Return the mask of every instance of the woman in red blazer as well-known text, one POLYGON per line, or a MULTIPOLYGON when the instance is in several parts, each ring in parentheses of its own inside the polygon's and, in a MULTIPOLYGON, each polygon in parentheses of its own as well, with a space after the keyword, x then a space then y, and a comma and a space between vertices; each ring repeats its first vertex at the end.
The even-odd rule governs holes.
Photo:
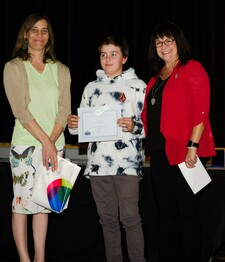
POLYGON ((151 174, 158 210, 158 262, 165 262, 171 261, 176 262, 194 262, 207 261, 201 259, 201 236, 198 212, 198 205, 199 199, 207 187, 196 194, 194 194, 184 178, 178 166, 183 161, 189 169, 195 166, 198 156, 205 166, 208 157, 215 155, 215 148, 213 136, 209 119, 210 101, 210 87, 208 75, 202 65, 197 61, 191 58, 191 53, 189 44, 183 32, 177 25, 170 21, 166 21, 158 25, 155 29, 151 37, 148 56, 153 77, 150 80, 147 86, 144 107, 142 114, 142 119, 144 126, 146 137, 145 155, 150 158, 151 174))

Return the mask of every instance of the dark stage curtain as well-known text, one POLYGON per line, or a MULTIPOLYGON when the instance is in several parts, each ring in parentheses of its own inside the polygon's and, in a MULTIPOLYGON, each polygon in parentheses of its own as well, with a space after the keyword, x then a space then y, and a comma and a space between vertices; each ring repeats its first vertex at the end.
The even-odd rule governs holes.
MULTIPOLYGON (((71 0, 58 1, 52 0, 23 0, 19 1, 3 0, 1 4, 1 53, 0 68, 2 72, 5 62, 9 59, 21 24, 26 16, 32 13, 40 12, 48 15, 52 23, 55 35, 56 48, 58 59, 70 67, 72 78, 72 110, 74 114, 80 102, 82 92, 85 85, 96 78, 95 72, 99 67, 99 60, 97 50, 98 41, 107 35, 114 34, 125 36, 130 44, 130 53, 128 62, 125 69, 131 66, 135 68, 137 75, 147 83, 150 77, 147 62, 147 51, 151 32, 157 23, 166 19, 173 20, 181 26, 189 39, 195 56, 205 67, 210 77, 211 85, 211 108, 210 117, 217 147, 225 147, 225 122, 222 118, 225 114, 225 76, 224 72, 225 64, 225 26, 222 2, 210 0, 192 0, 183 2, 179 0, 163 1, 135 0, 111 1, 95 0, 91 1, 71 0)), ((2 80, 0 92, 1 104, 0 116, 1 120, 0 142, 10 142, 14 121, 13 116, 5 95, 2 80)), ((66 131, 66 143, 71 144, 76 143, 76 138, 66 131)))

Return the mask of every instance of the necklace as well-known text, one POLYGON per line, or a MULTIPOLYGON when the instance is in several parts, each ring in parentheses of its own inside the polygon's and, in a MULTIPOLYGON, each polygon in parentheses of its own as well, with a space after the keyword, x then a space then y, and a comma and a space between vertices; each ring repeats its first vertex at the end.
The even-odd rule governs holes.
POLYGON ((160 87, 163 86, 163 85, 166 81, 168 78, 167 78, 164 80, 162 80, 159 76, 152 90, 152 93, 151 104, 154 105, 156 101, 155 96, 160 87), (158 82, 162 81, 161 82, 161 83, 158 82))

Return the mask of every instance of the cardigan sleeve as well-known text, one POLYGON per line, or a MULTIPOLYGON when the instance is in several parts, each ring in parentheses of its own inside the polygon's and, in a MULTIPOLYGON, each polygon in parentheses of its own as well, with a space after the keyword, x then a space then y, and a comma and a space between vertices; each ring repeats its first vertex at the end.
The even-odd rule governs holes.
POLYGON ((56 122, 60 123, 63 127, 65 129, 67 122, 68 115, 72 114, 71 113, 71 89, 70 91, 71 85, 71 77, 69 68, 63 64, 59 62, 57 62, 58 68, 58 75, 59 95, 59 100, 58 109, 59 107, 58 113, 56 118, 56 122))
POLYGON ((30 98, 28 90, 28 80, 24 65, 23 64, 19 59, 13 59, 5 64, 3 74, 3 79, 5 91, 14 116, 17 120, 18 119, 22 126, 34 119, 33 115, 31 113, 28 108, 29 102, 30 102, 30 98))

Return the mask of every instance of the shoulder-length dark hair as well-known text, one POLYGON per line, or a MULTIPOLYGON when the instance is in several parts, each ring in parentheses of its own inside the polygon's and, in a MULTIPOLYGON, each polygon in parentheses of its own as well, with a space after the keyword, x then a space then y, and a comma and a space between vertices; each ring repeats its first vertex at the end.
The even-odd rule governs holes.
POLYGON ((156 26, 151 36, 148 52, 148 60, 150 68, 151 71, 153 75, 157 75, 160 71, 163 65, 164 65, 164 61, 159 57, 156 50, 155 41, 156 39, 165 37, 172 38, 175 40, 177 46, 177 50, 180 63, 179 66, 186 64, 191 58, 192 57, 190 45, 188 41, 181 28, 173 22, 171 21, 164 21, 156 26))
POLYGON ((37 22, 41 20, 46 20, 48 28, 49 36, 49 38, 47 43, 45 47, 45 49, 43 61, 45 63, 49 62, 50 59, 52 63, 57 61, 54 49, 54 36, 51 24, 49 19, 46 15, 40 14, 31 14, 26 18, 21 27, 18 34, 16 43, 14 48, 12 52, 12 58, 18 57, 25 61, 29 60, 30 59, 30 55, 28 52, 28 43, 26 38, 24 37, 37 22))

